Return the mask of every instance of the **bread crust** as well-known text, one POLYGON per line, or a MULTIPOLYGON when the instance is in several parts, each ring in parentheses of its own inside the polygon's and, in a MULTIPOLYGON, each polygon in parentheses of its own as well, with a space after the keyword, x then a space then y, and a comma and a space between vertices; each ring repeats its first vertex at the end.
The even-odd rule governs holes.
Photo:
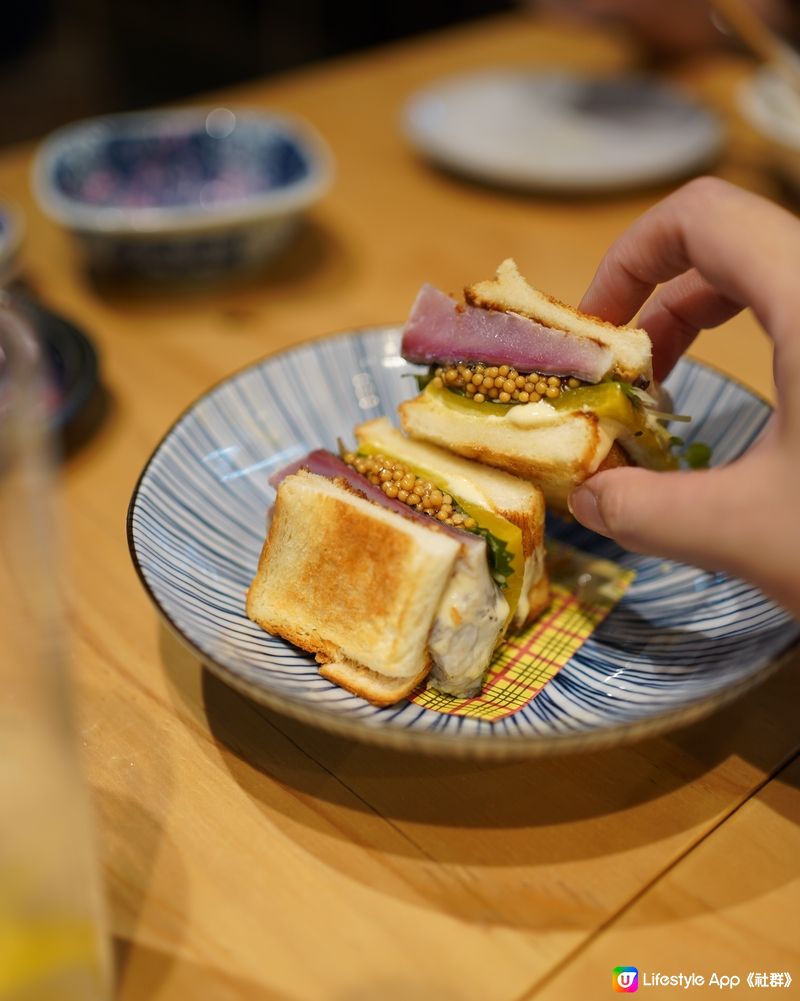
POLYGON ((389 706, 410 695, 416 688, 420 686, 430 672, 431 662, 429 656, 417 675, 406 680, 396 679, 394 686, 388 686, 386 678, 361 665, 346 661, 330 662, 322 662, 319 671, 320 675, 343 688, 379 707, 389 706))
MULTIPOLYGON (((541 313, 536 309, 511 308, 508 304, 502 288, 497 282, 482 282, 464 288, 463 293, 465 302, 473 306, 500 312, 515 312, 537 322, 542 322, 540 319, 541 313)), ((570 317, 575 320, 606 328, 610 332, 618 332, 623 329, 637 329, 621 327, 586 313, 541 290, 536 290, 541 299, 559 312, 563 311, 565 318, 570 317)), ((587 339, 592 340, 600 346, 606 343, 600 338, 587 335, 587 339)))
POLYGON ((618 442, 614 442, 611 448, 606 456, 598 466, 595 472, 599 472, 610 469, 635 465, 635 464, 619 444, 618 442))
POLYGON ((526 627, 536 620, 547 608, 551 601, 550 579, 545 569, 537 580, 530 588, 528 594, 528 598, 530 606, 528 613, 524 621, 523 627, 526 627))

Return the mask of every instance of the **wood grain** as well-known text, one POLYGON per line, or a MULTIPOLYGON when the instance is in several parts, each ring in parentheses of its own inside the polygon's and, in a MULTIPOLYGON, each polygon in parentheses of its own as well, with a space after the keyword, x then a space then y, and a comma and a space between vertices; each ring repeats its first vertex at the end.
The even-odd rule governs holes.
MULTIPOLYGON (((66 234, 40 216, 27 190, 30 147, 0 155, 0 189, 28 215, 24 273, 44 299, 86 326, 99 346, 110 405, 105 423, 63 469, 62 495, 69 554, 68 589, 85 756, 97 807, 114 934, 119 944, 119 998, 428 999, 522 999, 538 989, 553 997, 587 997, 608 989, 610 966, 639 959, 699 961, 700 954, 728 959, 740 930, 754 923, 783 950, 790 897, 784 887, 796 874, 792 785, 768 779, 796 753, 797 662, 722 714, 671 736, 618 750, 541 762, 478 766, 392 754, 331 738, 256 707, 205 673, 161 626, 131 567, 123 532, 127 501, 144 461, 179 411, 217 379, 261 355, 331 331, 402 319, 423 279, 454 289, 489 274, 502 258, 513 254, 533 281, 567 301, 578 301, 603 251, 620 231, 665 192, 653 190, 579 201, 495 192, 434 171, 408 148, 397 125, 404 101, 413 90, 446 73, 501 63, 574 66, 608 72, 635 65, 635 55, 616 37, 576 32, 520 16, 492 20, 237 89, 224 99, 303 114, 327 136, 337 160, 337 181, 285 258, 258 275, 204 288, 148 289, 92 282, 66 234), (735 879, 730 855, 750 860, 747 878, 735 879)), ((732 140, 716 171, 766 194, 776 193, 759 142, 733 118, 732 89, 748 68, 738 57, 715 56, 681 67, 676 79, 719 109, 731 124, 732 140)), ((770 345, 749 314, 701 336, 692 352, 771 395, 770 345)))
MULTIPOLYGON (((800 759, 794 759, 631 906, 556 976, 548 979, 525 997, 540 999, 578 998, 603 988, 614 965, 637 965, 641 970, 669 974, 697 972, 708 982, 713 974, 740 977, 743 986, 749 972, 789 972, 796 981, 799 954, 796 918, 800 907, 800 759)), ((658 997, 686 997, 686 989, 677 987, 659 988, 658 997)))

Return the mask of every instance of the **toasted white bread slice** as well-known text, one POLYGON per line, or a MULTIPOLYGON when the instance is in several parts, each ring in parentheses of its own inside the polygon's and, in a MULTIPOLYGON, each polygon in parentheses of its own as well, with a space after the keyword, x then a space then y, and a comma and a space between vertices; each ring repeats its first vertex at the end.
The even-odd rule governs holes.
MULTIPOLYGON (((403 428, 411 436, 440 446, 467 458, 499 468, 531 482, 542 490, 547 504, 556 509, 567 511, 567 499, 572 489, 600 468, 612 452, 619 427, 601 420, 594 413, 558 411, 544 403, 514 407, 502 415, 464 412, 447 407, 436 394, 425 392, 401 404, 398 409, 403 428), (533 422, 527 426, 523 423, 526 417, 533 422)), ((620 464, 618 449, 612 456, 620 464)))
MULTIPOLYGON (((451 493, 462 500, 493 512, 515 525, 521 530, 526 579, 514 619, 517 626, 531 620, 543 610, 549 600, 544 565, 544 532, 545 506, 543 494, 533 483, 458 455, 445 438, 434 444, 408 437, 390 423, 388 418, 380 417, 363 423, 354 429, 360 447, 367 444, 416 469, 432 473, 446 482, 451 493)), ((409 404, 401 404, 401 411, 409 404)))
POLYGON ((377 705, 390 704, 411 692, 429 670, 428 638, 443 594, 461 550, 459 543, 444 533, 409 521, 355 494, 342 483, 301 470, 283 480, 278 489, 270 528, 247 599, 247 615, 264 629, 316 655, 326 676, 377 705))
POLYGON ((464 289, 465 300, 471 305, 487 309, 517 313, 544 325, 571 332, 575 337, 589 339, 600 343, 611 351, 614 360, 611 372, 614 377, 632 383, 639 379, 649 383, 652 378, 652 345, 646 330, 627 326, 618 326, 584 313, 530 286, 520 273, 514 260, 509 258, 500 263, 495 279, 476 283, 464 289))

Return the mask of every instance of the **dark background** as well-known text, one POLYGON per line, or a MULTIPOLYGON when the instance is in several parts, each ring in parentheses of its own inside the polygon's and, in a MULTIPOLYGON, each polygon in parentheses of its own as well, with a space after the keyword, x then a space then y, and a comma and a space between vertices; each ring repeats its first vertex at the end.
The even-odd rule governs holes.
POLYGON ((255 77, 265 76, 451 24, 514 8, 514 0, 464 0, 437 3, 423 0, 344 0, 335 4, 316 0, 50 0, 12 0, 3 4, 3 27, 0 31, 0 145, 41 136, 56 126, 84 116, 163 103, 255 77))

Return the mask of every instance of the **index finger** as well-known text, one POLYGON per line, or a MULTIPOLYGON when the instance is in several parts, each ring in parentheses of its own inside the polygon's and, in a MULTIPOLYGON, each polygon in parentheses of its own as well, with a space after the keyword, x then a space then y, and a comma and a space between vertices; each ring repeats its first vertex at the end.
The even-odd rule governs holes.
POLYGON ((790 319, 800 304, 800 292, 793 263, 800 257, 800 223, 793 215, 760 197, 715 178, 707 177, 690 182, 645 213, 608 249, 580 305, 580 309, 616 323, 629 323, 656 286, 694 268, 725 300, 750 306, 764 327, 778 341, 791 329, 790 319))
POLYGON ((691 269, 661 285, 645 305, 636 322, 649 334, 652 345, 654 373, 657 380, 663 380, 700 331, 718 326, 741 311, 743 305, 731 301, 718 293, 695 269, 691 269))

